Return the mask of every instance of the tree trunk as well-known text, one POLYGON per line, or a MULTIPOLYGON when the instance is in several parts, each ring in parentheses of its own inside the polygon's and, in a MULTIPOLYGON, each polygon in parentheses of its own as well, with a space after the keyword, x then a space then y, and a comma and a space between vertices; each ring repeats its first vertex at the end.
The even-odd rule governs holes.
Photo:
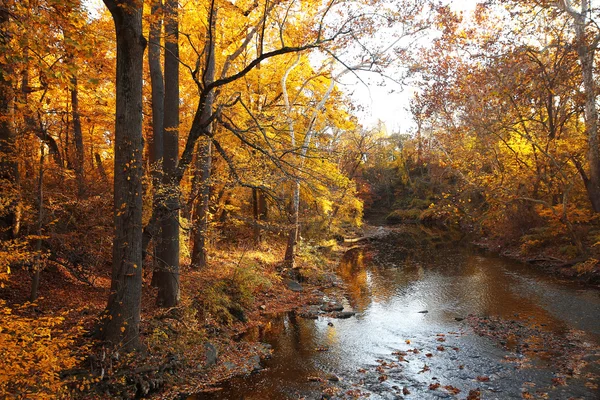
MULTIPOLYGON (((294 184, 291 208, 292 216, 291 221, 293 225, 289 233, 288 242, 285 255, 285 262, 293 268, 295 267, 295 259, 297 243, 299 238, 300 224, 299 216, 300 196, 300 177, 296 177, 294 184)), ((300 169, 303 165, 314 133, 314 125, 319 114, 325 105, 325 103, 331 94, 335 85, 335 80, 332 76, 327 90, 319 102, 314 109, 308 124, 300 152, 298 161, 300 169)), ((282 79, 282 89, 284 93, 284 99, 288 116, 288 123, 290 131, 292 148, 295 148, 295 135, 293 122, 291 122, 291 107, 288 99, 286 83, 287 76, 299 61, 296 61, 288 70, 282 79)), ((350 70, 346 70, 337 76, 339 77, 350 70)))
POLYGON ((168 212, 162 222, 161 240, 157 252, 159 269, 156 281, 159 289, 157 302, 160 306, 167 307, 175 306, 179 301, 180 296, 179 279, 179 255, 180 251, 179 232, 179 211, 180 207, 179 194, 179 183, 175 177, 179 156, 179 57, 178 34, 178 0, 166 0, 164 16, 165 22, 165 42, 164 65, 165 84, 164 111, 163 162, 163 181, 165 196, 165 202, 168 212))
POLYGON ((75 144, 75 160, 74 164, 79 198, 84 197, 86 189, 85 185, 84 166, 84 147, 78 99, 78 82, 76 76, 71 79, 72 88, 70 90, 72 107, 73 129, 73 136, 75 144))
MULTIPOLYGON (((212 143, 208 134, 206 140, 198 143, 197 161, 196 170, 201 172, 199 181, 197 180, 200 187, 198 192, 199 194, 196 204, 194 227, 193 249, 192 254, 192 264, 198 268, 204 268, 207 264, 207 237, 209 222, 210 182, 212 163, 212 143)), ((214 81, 215 75, 215 48, 214 33, 216 25, 216 9, 212 9, 209 15, 209 25, 210 27, 207 39, 207 45, 208 49, 206 59, 205 69, 203 77, 205 87, 214 81)), ((210 92, 207 98, 202 113, 202 121, 207 121, 212 114, 212 109, 214 101, 214 93, 210 92)), ((212 128, 212 124, 206 127, 205 133, 209 133, 212 128)))
POLYGON ((43 219, 44 195, 43 189, 44 161, 45 157, 44 150, 44 146, 43 142, 40 146, 40 157, 38 183, 38 207, 37 236, 35 248, 35 258, 31 289, 30 297, 30 301, 33 302, 37 300, 40 281, 41 263, 41 253, 42 241, 41 237, 42 233, 43 219))
MULTIPOLYGON (((148 59, 152 92, 152 125, 153 131, 149 141, 149 157, 152 180, 152 184, 153 208, 159 207, 161 202, 160 191, 162 184, 164 120, 164 85, 163 74, 161 64, 161 40, 162 20, 163 16, 161 0, 153 0, 151 8, 152 22, 150 26, 148 59)), ((159 238, 156 238, 154 247, 155 253, 152 258, 153 260, 153 268, 152 285, 157 287, 160 279, 160 272, 158 268, 156 251, 158 247, 159 238)))
POLYGON ((115 143, 114 154, 114 211, 115 233, 113 245, 113 263, 110 294, 103 329, 104 339, 125 350, 133 350, 140 346, 139 336, 142 280, 142 180, 143 175, 142 154, 143 149, 142 130, 142 87, 143 57, 146 41, 142 34, 142 3, 136 0, 103 0, 113 17, 116 31, 117 47, 115 143))
POLYGON ((297 243, 299 235, 300 222, 299 219, 300 191, 300 180, 296 179, 294 183, 293 194, 291 208, 292 212, 291 213, 292 218, 291 219, 292 227, 289 232, 288 241, 286 249, 285 258, 285 262, 288 263, 291 267, 295 267, 295 259, 297 243))
POLYGON ((600 212, 600 153, 598 133, 598 111, 596 107, 596 85, 594 77, 594 60, 597 43, 600 42, 600 36, 589 38, 586 28, 590 4, 587 0, 580 2, 580 10, 576 10, 571 1, 564 0, 553 3, 553 7, 558 7, 570 15, 572 19, 575 32, 575 44, 581 68, 582 80, 585 97, 585 129, 588 140, 588 152, 589 176, 587 181, 583 175, 589 199, 595 212, 600 212))
POLYGON ((104 168, 100 154, 96 153, 95 152, 94 156, 96 163, 97 168, 104 183, 107 184, 108 182, 108 177, 104 168))
POLYGON ((264 195, 260 189, 254 188, 252 190, 253 210, 253 214, 255 223, 254 230, 254 240, 256 245, 258 246, 263 242, 262 231, 260 225, 261 221, 266 220, 267 214, 267 203, 264 195))
MULTIPOLYGON (((11 121, 12 107, 14 93, 8 78, 14 70, 11 64, 0 64, 0 196, 3 200, 0 210, 0 240, 10 240, 18 235, 19 220, 18 213, 19 203, 19 173, 15 145, 15 135, 11 121)), ((0 9, 0 50, 4 51, 9 44, 11 35, 9 24, 9 13, 5 9, 0 9)))
POLYGON ((583 77, 583 84, 585 92, 585 127, 588 139, 588 147, 589 179, 586 183, 586 187, 589 199, 595 212, 600 212, 600 152, 598 134, 598 112, 596 106, 596 90, 593 70, 594 68, 594 50, 589 48, 585 43, 583 28, 577 35, 579 42, 578 51, 583 77))
POLYGON ((200 175, 200 179, 197 180, 199 185, 198 196, 194 213, 193 248, 191 262, 193 267, 200 268, 205 268, 207 265, 207 237, 209 222, 210 184, 210 176, 212 164, 212 148, 210 139, 206 137, 206 140, 198 143, 197 163, 196 170, 200 175))

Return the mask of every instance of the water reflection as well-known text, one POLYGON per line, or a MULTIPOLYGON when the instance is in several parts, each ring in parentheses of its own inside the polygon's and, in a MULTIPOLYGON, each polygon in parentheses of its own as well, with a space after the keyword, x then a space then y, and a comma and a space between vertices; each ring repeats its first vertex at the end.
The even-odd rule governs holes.
MULTIPOLYGON (((352 376, 357 369, 403 346, 407 339, 423 347, 429 346, 437 333, 460 330, 462 325, 454 319, 470 314, 517 319, 558 332, 581 329, 591 342, 597 345, 600 332, 600 297, 597 292, 555 280, 521 265, 504 259, 457 247, 437 250, 420 257, 409 257, 400 253, 396 260, 390 247, 385 247, 386 255, 385 262, 376 262, 375 252, 383 250, 376 248, 354 248, 345 254, 337 272, 346 285, 346 295, 358 316, 347 320, 332 320, 321 318, 316 321, 299 318, 292 314, 276 317, 265 327, 255 333, 254 339, 270 342, 274 349, 274 357, 266 362, 267 371, 245 378, 234 379, 225 386, 222 392, 197 398, 218 399, 284 399, 308 396, 319 389, 319 384, 308 382, 308 377, 330 371, 343 376, 352 376), (317 351, 326 346, 330 351, 317 351)), ((472 335, 461 339, 460 347, 475 357, 489 357, 482 364, 500 363, 502 356, 489 341, 472 335)), ((439 373, 450 381, 459 378, 456 366, 448 364, 447 370, 439 373)), ((418 375, 421 365, 406 365, 407 371, 412 371, 415 379, 425 379, 423 374, 418 375)))

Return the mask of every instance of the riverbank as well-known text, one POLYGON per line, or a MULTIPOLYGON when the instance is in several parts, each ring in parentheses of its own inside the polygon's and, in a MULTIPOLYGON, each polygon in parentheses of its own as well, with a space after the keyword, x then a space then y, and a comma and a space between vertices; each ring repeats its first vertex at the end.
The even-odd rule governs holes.
POLYGON ((407 224, 404 220, 390 217, 398 214, 398 210, 390 212, 385 210, 370 214, 364 218, 371 224, 385 226, 391 229, 405 225, 428 227, 434 230, 461 232, 465 240, 482 249, 526 264, 555 276, 596 286, 600 286, 600 248, 596 234, 600 229, 591 222, 579 225, 580 236, 585 238, 580 244, 582 250, 578 251, 565 232, 539 228, 530 230, 540 233, 531 233, 528 228, 523 231, 530 233, 503 235, 502 231, 485 233, 474 229, 474 225, 470 224, 464 225, 456 221, 449 227, 444 220, 435 221, 416 219, 412 220, 407 224))
POLYGON ((510 259, 529 265, 533 268, 540 269, 551 275, 600 287, 600 262, 598 254, 594 251, 587 255, 575 255, 571 257, 566 257, 558 253, 555 246, 547 246, 536 251, 527 254, 523 254, 522 247, 514 243, 508 243, 502 239, 485 237, 480 237, 471 241, 471 243, 480 248, 510 259))

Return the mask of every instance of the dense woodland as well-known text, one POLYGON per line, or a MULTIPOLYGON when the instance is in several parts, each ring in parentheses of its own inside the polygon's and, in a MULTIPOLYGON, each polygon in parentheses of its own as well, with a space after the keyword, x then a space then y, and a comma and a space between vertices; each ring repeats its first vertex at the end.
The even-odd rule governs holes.
POLYGON ((289 279, 323 283, 332 262, 326 255, 345 237, 360 235, 364 214, 376 221, 420 223, 477 234, 480 243, 520 258, 553 264, 572 276, 597 274, 600 200, 600 148, 598 136, 597 11, 588 1, 486 1, 467 16, 438 1, 334 0, 320 3, 285 0, 246 1, 106 0, 99 10, 80 0, 0 0, 0 361, 0 397, 37 398, 147 394, 151 388, 139 375, 168 370, 171 377, 151 387, 176 393, 181 387, 200 383, 176 381, 177 370, 206 371, 207 348, 230 349, 225 338, 249 325, 259 304, 297 301, 283 283, 289 279), (407 132, 389 132, 384 125, 361 126, 361 106, 343 83, 345 77, 367 73, 384 83, 414 87, 410 108, 415 127, 407 132))

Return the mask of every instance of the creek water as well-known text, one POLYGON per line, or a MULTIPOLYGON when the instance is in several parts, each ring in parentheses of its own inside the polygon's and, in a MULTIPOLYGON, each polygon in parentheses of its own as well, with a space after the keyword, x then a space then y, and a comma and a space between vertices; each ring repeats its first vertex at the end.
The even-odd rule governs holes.
POLYGON ((405 243, 387 241, 385 245, 376 242, 366 247, 351 249, 344 256, 337 273, 345 285, 345 306, 358 314, 345 320, 321 316, 316 320, 304 319, 293 313, 278 316, 251 338, 268 343, 274 348, 273 357, 263 362, 265 369, 255 374, 230 380, 216 393, 195 395, 195 399, 321 399, 326 386, 336 387, 339 398, 354 398, 362 394, 371 399, 413 399, 466 398, 470 390, 479 389, 482 399, 548 398, 553 399, 600 399, 598 357, 600 338, 600 293, 597 289, 557 279, 520 263, 461 246, 444 246, 430 249, 407 256, 405 243), (548 341, 552 338, 575 348, 573 360, 559 360, 556 353, 526 354, 512 335, 508 335, 507 343, 475 332, 469 315, 512 321, 513 325, 549 333, 536 340, 548 341), (577 369, 575 375, 558 369, 561 362, 577 369), (457 396, 443 389, 447 384, 461 391, 457 396), (334 375, 339 378, 340 382, 326 382, 334 375), (439 389, 431 389, 430 384, 440 383, 439 389), (312 377, 321 377, 325 380, 314 382, 312 377))

